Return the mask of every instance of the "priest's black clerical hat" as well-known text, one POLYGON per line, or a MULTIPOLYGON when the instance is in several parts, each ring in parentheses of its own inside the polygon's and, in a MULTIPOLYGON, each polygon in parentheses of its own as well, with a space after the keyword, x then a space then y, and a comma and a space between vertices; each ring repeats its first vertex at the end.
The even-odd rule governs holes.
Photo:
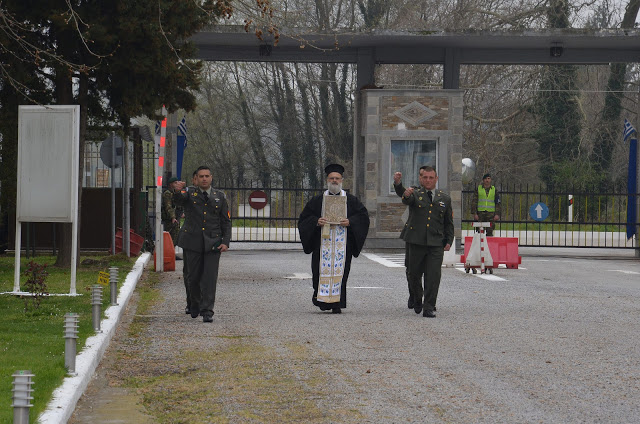
POLYGON ((342 165, 336 164, 330 164, 326 166, 324 170, 327 177, 330 173, 335 172, 339 173, 343 176, 345 169, 342 165))

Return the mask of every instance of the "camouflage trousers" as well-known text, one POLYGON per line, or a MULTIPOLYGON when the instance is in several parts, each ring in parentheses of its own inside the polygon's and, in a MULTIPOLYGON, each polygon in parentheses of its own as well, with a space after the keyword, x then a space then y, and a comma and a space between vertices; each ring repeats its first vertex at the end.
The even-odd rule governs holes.
MULTIPOLYGON (((491 223, 490 227, 486 228, 485 229, 485 235, 488 236, 492 236, 495 225, 494 220, 495 212, 489 211, 478 211, 479 220, 477 221, 482 222, 489 222, 491 223)), ((476 228, 476 232, 480 232, 478 228, 476 228)))

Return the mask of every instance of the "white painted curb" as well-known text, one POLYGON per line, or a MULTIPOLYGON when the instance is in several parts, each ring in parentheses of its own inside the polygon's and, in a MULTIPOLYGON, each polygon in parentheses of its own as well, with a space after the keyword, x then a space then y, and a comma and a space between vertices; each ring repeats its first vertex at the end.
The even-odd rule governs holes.
POLYGON ((87 387, 112 337, 126 307, 148 261, 152 255, 148 252, 141 255, 137 260, 120 289, 117 301, 118 305, 109 306, 105 311, 106 318, 100 322, 102 332, 88 338, 84 348, 76 357, 76 371, 77 375, 64 378, 62 385, 55 390, 47 407, 39 416, 37 422, 49 424, 66 423, 74 412, 77 402, 87 387))

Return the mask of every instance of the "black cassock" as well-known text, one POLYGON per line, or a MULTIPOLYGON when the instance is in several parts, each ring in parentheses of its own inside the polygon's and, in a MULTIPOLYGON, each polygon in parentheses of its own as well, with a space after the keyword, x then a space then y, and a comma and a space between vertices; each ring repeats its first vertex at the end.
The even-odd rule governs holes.
POLYGON ((312 275, 314 292, 312 300, 313 304, 324 310, 335 308, 346 308, 346 285, 350 269, 352 257, 358 257, 361 251, 367 236, 370 222, 367 208, 354 196, 347 193, 347 216, 350 224, 347 228, 347 241, 344 271, 342 281, 340 303, 332 303, 318 302, 317 296, 320 274, 319 266, 320 260, 321 236, 321 228, 317 224, 322 212, 322 204, 324 194, 313 197, 305 206, 299 218, 298 227, 304 252, 312 255, 312 275))

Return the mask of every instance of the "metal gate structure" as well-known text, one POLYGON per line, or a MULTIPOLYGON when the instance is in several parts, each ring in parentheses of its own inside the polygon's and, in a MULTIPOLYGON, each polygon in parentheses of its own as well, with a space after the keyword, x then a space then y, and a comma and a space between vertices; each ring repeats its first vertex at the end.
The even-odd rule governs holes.
POLYGON ((314 196, 322 193, 323 189, 307 187, 301 184, 293 187, 286 187, 282 184, 274 184, 267 187, 259 186, 255 181, 246 181, 242 184, 232 184, 226 181, 215 181, 213 187, 224 192, 228 201, 232 217, 232 241, 253 242, 299 243, 300 239, 297 229, 297 222, 304 205, 314 196), (267 198, 266 207, 257 210, 250 207, 249 202, 250 194, 256 191, 265 192, 267 198))
MULTIPOLYGON (((497 187, 501 202, 501 218, 496 224, 494 236, 518 237, 520 246, 536 246, 603 248, 636 248, 633 238, 627 239, 626 233, 627 219, 627 201, 638 202, 638 194, 619 190, 614 187, 601 186, 593 190, 562 188, 546 189, 542 186, 528 185, 507 185, 497 187), (542 202, 548 207, 549 215, 544 221, 537 221, 530 216, 529 209, 538 202, 542 202)), ((463 193, 462 233, 463 237, 472 235, 471 223, 473 219, 471 208, 472 197, 478 186, 466 188, 463 193)))

